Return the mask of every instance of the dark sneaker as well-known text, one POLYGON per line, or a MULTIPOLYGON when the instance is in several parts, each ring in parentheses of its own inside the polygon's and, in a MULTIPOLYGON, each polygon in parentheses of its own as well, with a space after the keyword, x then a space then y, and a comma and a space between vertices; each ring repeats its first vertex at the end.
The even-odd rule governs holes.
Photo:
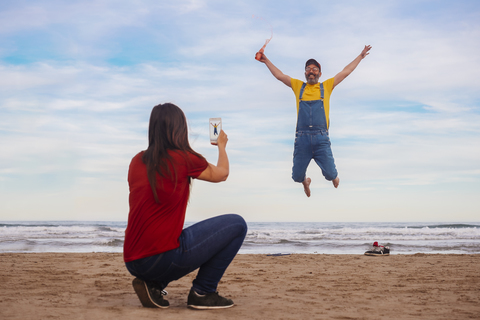
POLYGON ((233 307, 234 305, 233 300, 225 298, 219 295, 218 292, 210 293, 204 294, 206 295, 201 295, 195 292, 192 287, 188 296, 187 306, 191 308, 198 309, 220 309, 233 307))
POLYGON ((167 294, 167 292, 158 288, 153 284, 149 283, 149 284, 138 278, 135 278, 132 283, 134 289, 139 299, 144 307, 151 308, 169 308, 169 302, 162 297, 167 294))

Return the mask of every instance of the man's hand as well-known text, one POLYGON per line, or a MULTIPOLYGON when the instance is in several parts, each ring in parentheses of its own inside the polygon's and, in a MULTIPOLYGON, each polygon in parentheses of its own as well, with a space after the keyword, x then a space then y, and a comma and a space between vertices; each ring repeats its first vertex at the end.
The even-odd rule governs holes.
POLYGON ((370 45, 365 45, 365 47, 361 53, 360 55, 362 58, 362 59, 366 57, 369 53, 368 51, 372 48, 370 45))
POLYGON ((262 52, 257 52, 256 56, 260 58, 257 60, 263 63, 266 63, 267 59, 268 60, 264 53, 262 52))
POLYGON ((340 83, 349 75, 353 72, 360 62, 364 58, 369 54, 369 51, 372 47, 369 45, 365 45, 365 47, 356 59, 354 60, 348 65, 340 72, 334 77, 334 81, 333 88, 334 88, 340 83))

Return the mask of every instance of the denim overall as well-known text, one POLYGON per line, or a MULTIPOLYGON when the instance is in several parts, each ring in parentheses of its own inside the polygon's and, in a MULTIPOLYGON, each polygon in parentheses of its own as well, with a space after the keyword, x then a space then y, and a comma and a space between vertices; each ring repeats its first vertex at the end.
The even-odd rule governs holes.
POLYGON ((303 182, 305 178, 307 168, 312 158, 313 158, 322 171, 325 178, 330 181, 335 179, 338 175, 335 165, 329 137, 328 130, 323 101, 324 97, 324 90, 323 83, 320 83, 320 100, 304 101, 302 99, 306 84, 304 82, 300 92, 299 101, 300 99, 297 123, 292 172, 292 177, 295 182, 303 182))

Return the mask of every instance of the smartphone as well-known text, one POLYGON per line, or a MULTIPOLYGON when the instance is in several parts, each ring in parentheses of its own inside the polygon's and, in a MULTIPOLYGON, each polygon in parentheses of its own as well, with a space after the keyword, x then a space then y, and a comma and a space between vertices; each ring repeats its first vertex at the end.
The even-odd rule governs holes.
POLYGON ((209 127, 210 137, 210 141, 212 145, 217 145, 217 140, 221 130, 222 130, 222 122, 221 118, 209 118, 209 127))

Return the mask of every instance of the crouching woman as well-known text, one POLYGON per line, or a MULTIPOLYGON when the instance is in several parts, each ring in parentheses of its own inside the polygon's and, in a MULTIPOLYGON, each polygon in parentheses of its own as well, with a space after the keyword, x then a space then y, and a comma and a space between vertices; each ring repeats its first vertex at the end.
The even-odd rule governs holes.
POLYGON ((193 309, 213 309, 233 307, 233 300, 218 295, 217 286, 225 271, 238 252, 245 238, 247 227, 243 218, 235 214, 227 214, 205 220, 183 229, 187 204, 189 197, 191 181, 197 179, 209 182, 218 182, 225 181, 229 174, 229 163, 226 151, 227 136, 222 130, 218 137, 218 161, 216 166, 207 162, 203 156, 193 150, 189 144, 186 117, 180 108, 168 102, 154 107, 151 113, 149 125, 149 142, 148 149, 139 153, 132 159, 128 174, 130 208, 124 243, 124 261, 129 272, 136 277, 133 281, 133 287, 144 307, 166 308, 170 305, 164 297, 168 284, 199 268, 196 278, 193 280, 186 304, 193 309))

